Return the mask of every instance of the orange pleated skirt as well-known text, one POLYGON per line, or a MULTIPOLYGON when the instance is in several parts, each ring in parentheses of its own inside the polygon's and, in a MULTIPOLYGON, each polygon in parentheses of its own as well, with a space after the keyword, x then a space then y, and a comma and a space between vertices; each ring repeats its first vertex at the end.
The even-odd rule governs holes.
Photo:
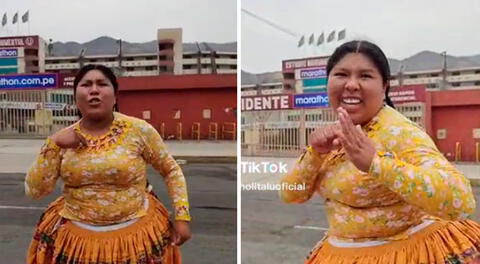
POLYGON ((412 234, 408 239, 395 241, 391 241, 386 244, 376 246, 362 247, 336 247, 329 243, 327 239, 319 243, 312 251, 305 262, 305 264, 421 264, 429 264, 434 263, 451 264, 476 263, 480 264, 480 225, 471 220, 455 221, 451 221, 439 220, 416 233, 412 234))
POLYGON ((146 216, 140 218, 135 222, 125 227, 115 230, 98 232, 83 228, 60 216, 59 211, 63 208, 64 202, 63 196, 51 203, 42 216, 36 228, 35 233, 27 253, 27 264, 34 264, 125 264, 174 264, 181 263, 181 257, 179 247, 171 245, 170 236, 170 225, 168 212, 158 199, 149 194, 149 206, 146 216))

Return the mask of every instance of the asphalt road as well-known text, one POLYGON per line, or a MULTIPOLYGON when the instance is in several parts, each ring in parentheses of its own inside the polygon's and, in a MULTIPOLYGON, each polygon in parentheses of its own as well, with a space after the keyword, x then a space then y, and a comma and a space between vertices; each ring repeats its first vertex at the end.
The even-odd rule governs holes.
MULTIPOLYGON (((306 203, 302 204, 285 204, 280 201, 276 191, 242 191, 242 230, 241 234, 242 244, 242 259, 241 263, 250 264, 289 264, 302 263, 309 252, 324 235, 328 225, 324 211, 324 204, 321 198, 317 196, 306 203)), ((480 204, 477 203, 474 221, 480 221, 480 204)), ((474 190, 476 201, 480 201, 480 188, 476 187, 474 190)))
MULTIPOLYGON (((191 224, 193 238, 181 247, 183 259, 186 264, 236 263, 237 254, 236 223, 237 218, 236 201, 236 187, 237 181, 236 164, 187 164, 182 167, 187 179, 191 209, 193 220, 191 224)), ((32 200, 25 196, 23 184, 24 174, 0 174, 0 249, 1 263, 17 264, 25 263, 25 254, 33 233, 34 228, 44 208, 60 194, 59 189, 44 199, 37 201, 32 200)), ((167 207, 171 208, 171 204, 165 189, 161 176, 149 168, 148 175, 149 181, 154 187, 155 192, 167 207)))

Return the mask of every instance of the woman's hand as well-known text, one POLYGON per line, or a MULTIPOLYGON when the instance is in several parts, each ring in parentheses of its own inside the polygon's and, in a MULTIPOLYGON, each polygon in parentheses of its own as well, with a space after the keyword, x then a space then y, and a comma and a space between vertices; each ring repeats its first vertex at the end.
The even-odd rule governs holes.
POLYGON ((339 124, 335 124, 331 125, 318 127, 310 134, 309 140, 309 144, 317 153, 321 154, 325 154, 331 151, 340 147, 340 142, 337 138, 336 131, 341 129, 339 124))
POLYGON ((362 130, 360 125, 354 125, 349 115, 346 110, 340 107, 338 110, 338 114, 340 122, 341 129, 336 131, 336 136, 339 138, 340 142, 344 148, 348 158, 358 169, 364 172, 368 172, 376 151, 375 147, 372 141, 367 137, 366 133, 362 130))
POLYGON ((178 220, 174 222, 172 232, 172 245, 180 246, 192 237, 189 225, 189 222, 185 221, 178 220))
POLYGON ((75 124, 71 125, 71 126, 64 128, 57 132, 49 138, 53 141, 53 142, 61 148, 67 149, 68 148, 76 148, 83 145, 86 146, 87 142, 85 138, 76 132, 74 128, 75 124))

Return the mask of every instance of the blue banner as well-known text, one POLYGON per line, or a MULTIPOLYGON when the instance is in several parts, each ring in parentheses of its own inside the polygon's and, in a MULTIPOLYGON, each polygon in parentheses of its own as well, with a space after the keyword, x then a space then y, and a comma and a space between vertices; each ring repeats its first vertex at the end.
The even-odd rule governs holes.
POLYGON ((327 93, 318 93, 314 94, 302 94, 294 95, 294 108, 303 108, 322 107, 327 107, 329 106, 329 102, 327 93))
POLYGON ((0 57, 18 57, 18 50, 16 49, 0 49, 0 57))
POLYGON ((56 88, 58 83, 57 78, 57 74, 41 74, 19 75, 0 75, 0 89, 17 89, 38 88, 43 88, 41 89, 50 88, 56 88))
POLYGON ((327 78, 321 78, 317 79, 302 79, 303 87, 320 86, 325 86, 327 83, 327 78))
POLYGON ((324 66, 325 67, 306 69, 301 69, 300 72, 300 78, 303 79, 314 79, 327 77, 326 74, 326 67, 324 66))
POLYGON ((17 66, 18 62, 17 58, 0 58, 0 66, 17 66))
POLYGON ((15 68, 0 68, 0 75, 5 74, 14 74, 18 73, 18 70, 15 66, 15 68))
POLYGON ((312 87, 304 88, 303 90, 303 94, 310 93, 316 93, 327 92, 326 87, 322 86, 324 87, 312 87))

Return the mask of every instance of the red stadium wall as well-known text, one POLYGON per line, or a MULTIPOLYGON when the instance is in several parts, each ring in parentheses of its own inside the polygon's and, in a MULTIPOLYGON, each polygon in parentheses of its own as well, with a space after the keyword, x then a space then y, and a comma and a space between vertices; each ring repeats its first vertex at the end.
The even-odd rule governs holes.
POLYGON ((452 161, 455 157, 455 147, 457 141, 461 146, 461 161, 475 161, 475 143, 480 141, 480 139, 473 139, 473 128, 480 128, 480 90, 463 90, 453 91, 438 91, 428 93, 431 105, 431 120, 432 136, 437 146, 444 155, 452 161), (447 129, 447 135, 445 139, 437 139, 436 134, 438 129, 447 129))
MULTIPOLYGON (((122 113, 141 118, 144 111, 150 111, 150 117, 147 121, 160 131, 162 122, 165 123, 165 138, 177 138, 177 124, 182 123, 182 139, 191 139, 192 125, 196 122, 200 123, 200 139, 207 139, 209 135, 209 123, 218 123, 218 139, 222 139, 222 126, 229 130, 233 129, 229 123, 236 123, 236 74, 223 74, 221 75, 196 75, 133 77, 127 77, 119 78, 120 91, 118 101, 122 113), (211 119, 203 119, 203 109, 211 109, 211 119), (173 119, 175 110, 181 110, 180 119, 173 119)), ((233 139, 232 134, 226 133, 224 139, 233 139)))

